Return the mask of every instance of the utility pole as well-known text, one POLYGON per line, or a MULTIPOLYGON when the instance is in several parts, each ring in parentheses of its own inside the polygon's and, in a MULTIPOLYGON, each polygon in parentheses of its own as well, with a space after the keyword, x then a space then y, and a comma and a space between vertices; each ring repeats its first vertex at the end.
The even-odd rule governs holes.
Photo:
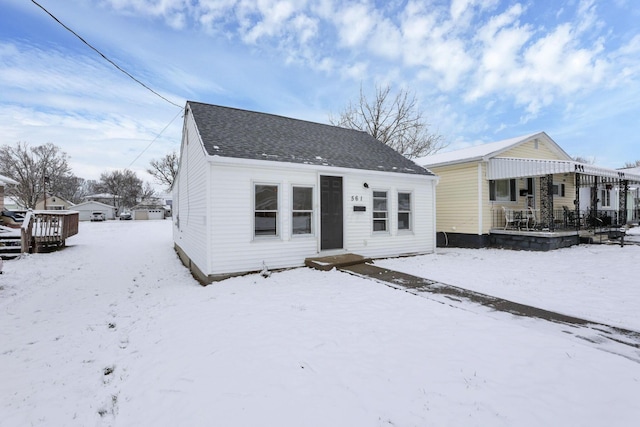
POLYGON ((50 181, 48 176, 44 176, 43 174, 43 190, 44 206, 44 210, 47 210, 47 201, 46 184, 50 181))

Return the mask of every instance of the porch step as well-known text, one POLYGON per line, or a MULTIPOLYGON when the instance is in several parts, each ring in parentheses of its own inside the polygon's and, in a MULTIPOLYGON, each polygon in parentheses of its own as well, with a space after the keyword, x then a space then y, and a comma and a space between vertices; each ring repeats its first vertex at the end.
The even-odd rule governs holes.
POLYGON ((21 254, 21 240, 20 236, 2 236, 0 239, 0 257, 4 260, 13 259, 19 257, 21 254))
POLYGON ((339 268, 359 264, 363 264, 371 261, 371 258, 368 258, 355 254, 348 253, 339 255, 310 258, 305 258, 305 266, 319 270, 328 271, 334 268, 339 268))

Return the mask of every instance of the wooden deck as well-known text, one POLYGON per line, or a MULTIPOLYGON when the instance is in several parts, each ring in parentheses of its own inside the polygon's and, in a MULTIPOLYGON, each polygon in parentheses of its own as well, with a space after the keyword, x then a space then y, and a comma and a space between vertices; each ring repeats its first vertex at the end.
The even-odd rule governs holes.
POLYGON ((31 252, 35 253, 52 250, 64 246, 66 242, 66 239, 78 233, 79 213, 75 211, 29 211, 25 217, 21 230, 22 246, 23 252, 31 252))

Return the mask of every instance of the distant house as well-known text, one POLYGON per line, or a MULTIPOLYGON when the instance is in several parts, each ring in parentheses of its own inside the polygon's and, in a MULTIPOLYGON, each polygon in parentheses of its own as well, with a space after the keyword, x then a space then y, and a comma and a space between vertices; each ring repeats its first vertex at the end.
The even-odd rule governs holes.
POLYGON ((19 183, 14 180, 8 177, 6 177, 2 175, 0 175, 0 211, 4 209, 5 189, 5 185, 16 185, 19 183))
POLYGON ((119 196, 107 193, 98 193, 100 194, 95 194, 84 196, 83 199, 87 201, 93 201, 102 203, 110 206, 114 206, 119 209, 120 207, 120 201, 121 197, 119 196))
MULTIPOLYGON (((24 206, 17 202, 15 198, 11 197, 6 197, 5 195, 4 200, 4 208, 2 209, 11 210, 17 210, 21 211, 26 209, 24 206)), ((1 207, 2 203, 0 203, 1 207)))
POLYGON ((101 202, 93 201, 87 201, 73 206, 72 210, 79 212, 79 221, 90 221, 92 212, 101 212, 105 215, 105 219, 110 220, 115 219, 117 210, 116 206, 109 205, 101 202))
POLYGON ((435 198, 436 176, 363 132, 273 115, 188 101, 186 105, 179 170, 173 186, 174 243, 180 258, 203 283, 234 275, 269 268, 281 268, 303 266, 305 258, 351 252, 368 257, 388 257, 404 254, 433 252, 435 248, 435 198))
POLYGON ((36 205, 36 210, 69 210, 74 204, 58 196, 54 195, 49 195, 46 199, 46 204, 44 200, 39 201, 36 205))
POLYGON ((424 157, 417 162, 437 174, 440 180, 437 190, 437 220, 438 246, 480 247, 491 246, 536 250, 546 250, 573 245, 580 242, 585 230, 608 232, 613 226, 626 224, 632 217, 627 203, 631 186, 640 182, 640 174, 616 170, 576 162, 554 141, 544 131, 510 139, 424 157))

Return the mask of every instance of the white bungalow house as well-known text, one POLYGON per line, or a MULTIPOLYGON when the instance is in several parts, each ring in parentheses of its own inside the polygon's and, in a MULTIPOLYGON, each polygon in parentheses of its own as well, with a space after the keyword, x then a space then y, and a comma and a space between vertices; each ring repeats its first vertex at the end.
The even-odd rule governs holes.
POLYGON ((436 176, 363 132, 273 115, 188 101, 186 105, 178 173, 173 184, 173 216, 175 248, 181 259, 201 282, 205 283, 248 272, 302 266, 308 257, 354 253, 367 257, 387 257, 413 253, 429 253, 435 250, 435 198, 436 176))
POLYGON ((437 190, 437 218, 438 246, 481 247, 492 246, 534 250, 548 250, 577 244, 583 239, 592 239, 594 233, 610 233, 614 225, 625 225, 632 217, 627 198, 633 197, 631 190, 640 184, 640 174, 576 162, 554 141, 544 131, 505 140, 427 156, 417 162, 437 174, 440 180, 437 190))

